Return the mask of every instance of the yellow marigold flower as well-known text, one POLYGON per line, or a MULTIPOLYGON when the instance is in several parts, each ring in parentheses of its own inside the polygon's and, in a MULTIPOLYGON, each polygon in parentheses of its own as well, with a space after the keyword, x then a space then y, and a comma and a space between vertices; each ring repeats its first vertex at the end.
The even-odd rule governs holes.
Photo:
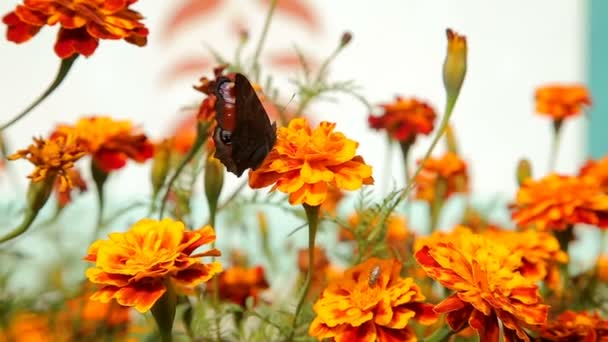
POLYGON ((539 180, 526 179, 517 194, 515 203, 512 207, 512 218, 519 226, 534 225, 541 230, 553 229, 562 230, 571 225, 582 223, 593 225, 603 228, 608 227, 608 194, 603 193, 597 180, 592 177, 582 177, 564 176, 556 174, 551 174, 539 180))
POLYGON ((125 166, 128 159, 132 159, 141 163, 152 157, 154 152, 154 144, 128 120, 115 120, 110 117, 104 116, 94 116, 80 119, 74 126, 68 125, 59 125, 52 136, 59 136, 67 134, 72 134, 76 136, 79 142, 83 144, 88 152, 92 155, 98 167, 107 172, 121 168, 125 166))
POLYGON ((589 92, 585 86, 579 85, 564 85, 554 84, 540 87, 536 90, 535 96, 536 102, 536 110, 539 114, 551 117, 555 120, 560 120, 580 114, 586 106, 590 106, 592 103, 589 92))
POLYGON ((602 319, 598 313, 576 312, 568 310, 559 315, 556 319, 548 322, 540 329, 540 336, 543 341, 553 341, 557 342, 566 341, 582 341, 586 342, 599 341, 608 341, 608 320, 602 319))
POLYGON ((64 135, 64 136, 48 139, 34 138, 34 143, 30 145, 27 149, 19 150, 8 158, 9 160, 26 159, 36 166, 34 170, 28 177, 34 182, 39 182, 48 178, 58 176, 60 182, 59 191, 65 191, 73 186, 72 181, 69 175, 69 171, 73 168, 76 161, 85 155, 84 147, 79 143, 74 135, 64 135))
POLYGON ((458 241, 446 240, 435 240, 421 247, 414 255, 429 277, 455 292, 436 306, 434 310, 439 314, 446 313, 446 321, 453 330, 458 331, 468 325, 476 330, 482 341, 498 341, 500 333, 499 328, 499 320, 502 324, 505 340, 510 341, 518 339, 526 341, 531 341, 524 328, 537 328, 546 321, 548 306, 543 304, 537 287, 532 280, 524 278, 517 270, 522 266, 522 252, 513 251, 482 236, 463 229, 459 233, 458 241))
POLYGON ((396 341, 417 341, 416 335, 409 325, 410 318, 424 325, 435 323, 437 317, 432 309, 432 305, 424 303, 425 298, 412 278, 401 278, 400 273, 402 266, 399 262, 393 259, 384 260, 372 258, 347 270, 342 277, 331 282, 323 292, 313 308, 316 316, 309 328, 309 334, 321 340, 328 338, 337 342, 358 341, 377 341, 381 342, 396 341))
POLYGON ((447 52, 443 67, 443 80, 445 88, 449 98, 453 98, 458 95, 465 78, 467 67, 467 56, 468 54, 467 41, 466 37, 449 28, 446 31, 447 40, 448 40, 447 52))
POLYGON ((95 263, 94 267, 89 268, 86 272, 86 276, 93 283, 98 284, 102 287, 95 292, 91 298, 106 303, 115 298, 120 305, 133 306, 140 312, 147 312, 166 291, 166 281, 175 282, 176 287, 186 289, 207 281, 222 270, 220 262, 204 264, 199 261, 202 256, 219 256, 220 252, 215 249, 193 254, 196 249, 203 245, 215 241, 215 233, 211 227, 207 226, 195 231, 187 231, 183 223, 169 219, 160 220, 143 219, 135 223, 126 233, 111 233, 108 240, 98 240, 91 245, 85 260, 95 263))
POLYGON ((277 189, 289 195, 289 201, 292 205, 305 203, 311 206, 316 206, 321 204, 326 200, 330 185, 345 190, 356 190, 364 184, 373 184, 372 167, 366 164, 361 156, 356 156, 357 142, 349 139, 341 133, 334 132, 335 124, 323 121, 318 128, 311 130, 305 118, 297 118, 290 121, 289 126, 278 128, 276 144, 259 168, 249 173, 249 185, 253 188, 260 188, 275 184, 272 190, 277 189))
POLYGON ((560 277, 559 264, 567 264, 569 255, 560 249, 559 241, 551 233, 532 230, 518 231, 511 231, 495 229, 489 229, 484 231, 483 235, 496 242, 502 244, 512 251, 522 252, 522 264, 518 271, 525 277, 533 281, 543 280, 547 283, 548 287, 554 290, 561 290, 562 283, 560 277))
POLYGON ((441 181, 445 183, 445 190, 442 195, 443 199, 447 199, 450 196, 455 193, 468 191, 468 184, 467 165, 456 153, 448 152, 439 158, 430 158, 424 162, 424 166, 416 178, 416 198, 428 202, 432 202, 436 195, 436 184, 441 181))
POLYGON ((590 160, 585 163, 579 172, 579 176, 588 176, 596 178, 599 181, 603 191, 608 193, 608 155, 598 160, 590 160))

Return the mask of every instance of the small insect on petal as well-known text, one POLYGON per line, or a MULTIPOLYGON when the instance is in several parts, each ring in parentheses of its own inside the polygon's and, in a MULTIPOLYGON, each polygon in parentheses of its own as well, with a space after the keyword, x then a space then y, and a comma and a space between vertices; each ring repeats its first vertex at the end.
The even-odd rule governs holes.
POLYGON ((372 287, 377 283, 379 278, 381 274, 381 268, 379 265, 375 265, 370 272, 369 277, 368 284, 371 288, 372 287))

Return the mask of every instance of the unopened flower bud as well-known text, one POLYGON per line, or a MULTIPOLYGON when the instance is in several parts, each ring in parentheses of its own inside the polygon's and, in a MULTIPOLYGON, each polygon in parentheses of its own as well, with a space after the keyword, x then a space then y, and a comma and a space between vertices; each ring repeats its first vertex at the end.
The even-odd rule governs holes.
POLYGON ((213 156, 213 154, 209 154, 206 161, 204 179, 204 187, 211 216, 214 216, 217 208, 217 203, 223 187, 224 179, 224 168, 220 161, 213 156))
POLYGON ((443 80, 445 88, 449 98, 455 99, 459 93, 465 77, 467 68, 467 46, 466 37, 458 34, 450 29, 446 30, 448 42, 447 52, 443 68, 443 80))
POLYGON ((348 31, 347 31, 343 33, 341 37, 340 45, 343 47, 349 44, 353 37, 352 33, 348 31))
POLYGON ((520 186, 523 185, 524 181, 529 178, 532 177, 532 170, 531 163, 526 159, 522 159, 518 162, 516 174, 517 180, 517 181, 520 186))

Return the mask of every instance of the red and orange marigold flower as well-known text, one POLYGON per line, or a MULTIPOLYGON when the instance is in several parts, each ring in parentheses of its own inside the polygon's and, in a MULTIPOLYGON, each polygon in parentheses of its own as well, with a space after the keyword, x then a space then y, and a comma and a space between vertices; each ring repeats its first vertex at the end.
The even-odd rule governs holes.
POLYGON ((433 131, 436 114, 434 110, 428 103, 412 98, 404 98, 397 96, 394 102, 380 105, 384 110, 383 114, 379 116, 369 115, 368 121, 371 128, 379 130, 384 129, 394 139, 401 142, 407 142, 412 143, 419 134, 427 135, 433 131))
POLYGON ((58 137, 53 137, 50 139, 34 138, 34 143, 30 145, 27 149, 19 150, 8 158, 9 160, 26 159, 32 163, 35 167, 34 171, 28 176, 33 182, 38 182, 56 178, 59 183, 58 188, 59 191, 67 191, 72 188, 73 184, 70 172, 76 161, 85 155, 85 149, 83 145, 79 143, 77 138, 72 134, 68 134, 58 137))
POLYGON ((441 196, 442 199, 446 199, 455 193, 468 192, 468 182, 467 165, 456 153, 448 152, 439 158, 430 158, 424 162, 423 167, 420 172, 416 177, 416 198, 430 203, 434 200, 436 196, 441 196), (444 185, 439 188, 438 185, 444 185), (439 195, 437 191, 441 192, 439 195))
MULTIPOLYGON (((226 300, 245 307, 247 298, 252 297, 255 303, 259 298, 259 294, 270 287, 266 279, 264 268, 260 266, 249 268, 238 266, 233 266, 220 273, 217 287, 219 290, 218 295, 220 299, 226 300)), ((215 284, 210 282, 208 288, 210 292, 215 292, 215 284)))
POLYGON ((580 341, 585 342, 608 341, 608 320, 602 319, 598 313, 577 312, 568 310, 559 315, 555 320, 552 320, 542 327, 539 334, 542 341, 553 341, 557 342, 566 341, 580 341))
POLYGON ((512 206, 512 218, 519 226, 534 225, 541 230, 551 229, 556 230, 562 230, 574 224, 589 224, 603 228, 608 227, 608 194, 603 192, 597 179, 590 177, 579 177, 551 174, 539 180, 526 179, 517 193, 516 201, 512 206))
POLYGON ((143 219, 135 223, 126 233, 111 233, 108 240, 98 240, 91 245, 85 260, 95 263, 95 266, 88 269, 85 274, 90 281, 101 286, 90 298, 106 303, 115 298, 120 305, 135 307, 139 312, 147 312, 166 291, 166 282, 172 282, 176 288, 187 289, 208 281, 223 268, 218 261, 207 264, 201 263, 200 258, 206 256, 220 256, 220 251, 213 249, 198 253, 194 252, 201 246, 215 241, 215 233, 209 225, 193 231, 187 231, 183 223, 169 219, 160 220, 143 219))
POLYGON ((28 41, 40 31, 45 25, 52 26, 59 23, 60 27, 54 49, 56 54, 61 58, 68 58, 78 53, 88 57, 93 54, 97 47, 100 39, 109 39, 114 40, 123 39, 128 42, 140 46, 146 46, 148 30, 142 22, 143 16, 137 12, 130 9, 130 5, 134 4, 137 0, 24 0, 23 4, 17 6, 14 10, 3 17, 3 21, 8 27, 6 35, 8 40, 17 43, 22 43, 28 41))
POLYGON ((372 168, 364 162, 362 156, 356 156, 357 142, 348 138, 342 133, 334 132, 335 124, 327 122, 323 122, 314 130, 310 128, 306 119, 302 118, 297 118, 290 121, 288 127, 279 127, 275 145, 260 167, 249 174, 249 185, 253 188, 261 188, 273 184, 272 190, 277 189, 289 195, 289 201, 292 205, 305 203, 311 206, 318 206, 326 200, 331 186, 346 190, 355 190, 366 184, 373 184, 372 168))
POLYGON ((87 152, 93 156, 93 160, 100 169, 106 172, 119 169, 125 166, 128 159, 132 159, 139 163, 144 162, 152 157, 154 152, 154 144, 128 120, 115 120, 106 116, 94 116, 80 119, 75 125, 60 125, 52 135, 54 137, 69 134, 75 135, 80 143, 85 146, 87 152))
POLYGON ((584 109, 592 104, 591 97, 586 87, 581 85, 563 85, 556 84, 539 87, 536 91, 535 95, 536 103, 536 110, 539 114, 551 117, 555 120, 561 121, 569 117, 575 116, 582 113, 584 109))
POLYGON ((499 341, 499 320, 502 324, 505 341, 525 340, 530 341, 526 328, 534 329, 545 323, 549 307, 543 304, 537 286, 533 281, 522 276, 518 271, 522 265, 522 253, 510 250, 504 246, 482 236, 462 229, 455 239, 432 239, 415 253, 415 257, 429 277, 455 292, 434 307, 435 313, 446 314, 446 321, 453 330, 458 331, 469 326, 476 330, 482 341, 499 341))
POLYGON ((417 340, 415 333, 409 325, 411 319, 425 325, 433 324, 438 316, 432 311, 432 305, 424 303, 425 298, 412 278, 401 278, 400 273, 402 266, 397 260, 393 259, 384 260, 375 258, 371 258, 366 261, 347 270, 343 276, 331 282, 314 305, 313 309, 316 315, 309 328, 309 334, 319 339, 332 339, 337 342, 358 341, 364 342, 413 341, 417 340))
POLYGON ((581 168, 579 172, 579 176, 588 176, 596 178, 599 182, 603 191, 608 193, 608 155, 598 160, 590 160, 585 163, 581 168))

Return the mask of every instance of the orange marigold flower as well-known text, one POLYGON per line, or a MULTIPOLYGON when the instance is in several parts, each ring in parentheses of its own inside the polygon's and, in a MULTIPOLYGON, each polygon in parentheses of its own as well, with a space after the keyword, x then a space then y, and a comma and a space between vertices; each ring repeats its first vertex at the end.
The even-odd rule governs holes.
POLYGON ((596 274, 600 281, 604 282, 608 282, 608 254, 603 254, 599 256, 596 262, 596 274))
POLYGON ((34 182, 42 181, 51 177, 58 177, 60 191, 65 191, 72 188, 73 184, 68 171, 73 168, 76 161, 86 154, 84 146, 79 143, 75 136, 71 134, 49 139, 34 138, 34 143, 30 145, 27 149, 19 150, 8 158, 9 160, 26 159, 36 166, 34 170, 28 177, 34 182))
POLYGON ((45 25, 52 26, 59 23, 61 27, 58 34, 54 49, 56 54, 61 58, 67 58, 75 54, 81 54, 88 57, 93 54, 99 43, 99 39, 110 39, 114 40, 123 39, 130 43, 140 46, 145 46, 147 42, 148 29, 140 21, 144 16, 128 8, 138 0, 120 0, 116 1, 104 0, 24 0, 23 5, 18 5, 14 11, 9 13, 3 17, 3 21, 8 27, 6 35, 8 40, 17 43, 22 43, 28 41, 45 25))
POLYGON ((431 325, 438 319, 432 309, 432 305, 424 303, 425 298, 412 278, 401 278, 400 273, 402 266, 397 260, 393 259, 384 260, 375 258, 371 258, 347 270, 342 277, 330 283, 313 307, 316 316, 309 328, 309 334, 321 340, 328 338, 337 342, 356 341, 377 341, 381 342, 396 341, 418 341, 414 332, 409 325, 410 318, 424 325, 431 325))
MULTIPOLYGON (((341 276, 343 272, 343 270, 336 266, 331 264, 325 249, 320 247, 314 247, 314 270, 307 295, 307 299, 312 300, 316 299, 329 282, 341 276)), ((308 258, 308 251, 307 247, 302 249, 298 250, 297 259, 298 268, 302 276, 305 276, 309 269, 308 258)))
POLYGON ((15 341, 32 341, 41 342, 47 340, 52 334, 49 324, 49 318, 40 314, 25 312, 21 312, 12 317, 8 323, 6 331, 0 330, 0 341, 4 342, 15 341))
POLYGON ((553 229, 562 230, 571 225, 582 223, 594 225, 604 228, 608 226, 608 195, 602 192, 599 182, 594 177, 576 177, 551 174, 539 180, 527 179, 517 192, 516 201, 512 206, 512 218, 519 226, 534 225, 541 230, 553 229))
MULTIPOLYGON (((55 183, 55 191, 57 198, 58 203, 60 207, 64 207, 69 204, 72 200, 72 189, 67 189, 69 188, 62 189, 62 181, 58 178, 55 183)), ((87 185, 81 175, 80 171, 74 168, 72 168, 67 171, 67 177, 70 181, 73 186, 81 193, 87 191, 87 185)))
POLYGON ((581 168, 579 172, 579 176, 588 176, 596 178, 599 181, 603 191, 608 193, 608 156, 598 160, 590 160, 585 163, 581 168))
POLYGON ((103 286, 90 298, 106 303, 115 298, 120 305, 133 306, 140 312, 147 312, 165 292, 167 280, 174 282, 177 288, 191 288, 196 285, 207 281, 222 270, 220 262, 204 264, 199 261, 202 256, 219 256, 220 252, 216 248, 200 253, 192 254, 196 249, 203 245, 215 241, 215 233, 209 225, 194 231, 187 231, 183 223, 169 219, 160 220, 143 219, 135 223, 126 233, 111 233, 108 240, 98 240, 91 245, 85 260, 95 263, 95 266, 88 269, 85 274, 91 282, 103 286))
POLYGON ((337 212, 337 207, 341 201, 345 196, 344 192, 338 188, 333 186, 329 186, 326 199, 321 205, 320 209, 322 213, 331 217, 335 217, 337 212))
POLYGON ((73 134, 86 148, 87 152, 91 154, 97 164, 103 171, 108 172, 119 169, 125 166, 128 159, 132 159, 140 163, 144 162, 152 157, 154 152, 154 144, 128 120, 115 120, 110 117, 102 116, 95 116, 80 119, 74 126, 64 125, 60 125, 53 134, 53 136, 58 136, 66 134, 73 134))
MULTIPOLYGON (((269 288, 269 285, 266 279, 264 268, 260 266, 249 268, 235 266, 227 269, 219 275, 218 287, 219 291, 218 294, 221 299, 229 301, 242 306, 245 306, 247 298, 251 297, 257 303, 260 293, 269 288)), ((215 288, 213 283, 209 283, 208 288, 211 293, 215 292, 215 288)))
POLYGON ((357 142, 349 139, 341 133, 334 132, 335 124, 323 121, 318 128, 311 130, 306 119, 302 118, 297 118, 290 121, 288 127, 279 127, 277 134, 277 140, 274 147, 259 168, 249 173, 249 185, 253 188, 261 188, 273 184, 272 190, 276 189, 289 194, 289 201, 292 205, 305 203, 311 206, 316 206, 321 204, 326 200, 330 185, 345 190, 356 190, 364 184, 373 184, 372 167, 366 164, 361 156, 356 156, 357 142))
POLYGON ((379 116, 369 115, 368 121, 371 128, 379 130, 384 129, 393 138, 398 141, 405 142, 403 141, 413 142, 418 134, 422 134, 427 135, 433 131, 436 114, 434 110, 428 103, 412 98, 405 99, 401 97, 397 96, 395 102, 380 105, 384 110, 383 114, 379 116))
POLYGON ((179 153, 184 155, 189 152, 193 145, 196 139, 197 129, 197 119, 196 115, 188 115, 182 120, 181 120, 171 134, 172 138, 173 146, 174 150, 179 153))
POLYGON ((80 338, 93 338, 98 337, 99 329, 104 329, 117 337, 126 335, 131 319, 131 308, 119 305, 116 301, 112 301, 105 303, 90 299, 93 288, 89 282, 85 287, 85 291, 80 295, 65 302, 65 306, 58 316, 58 321, 64 321, 67 325, 79 327, 77 333, 80 338))
POLYGON ((555 120, 562 120, 566 118, 580 114, 586 106, 590 106, 592 103, 590 95, 586 87, 581 85, 548 85, 540 87, 536 90, 535 96, 536 102, 536 110, 539 114, 551 117, 555 120))
POLYGON ((568 261, 568 254, 561 250, 559 242, 551 233, 533 230, 517 231, 511 231, 495 229, 488 229, 482 234, 490 239, 505 246, 512 251, 521 252, 522 256, 522 264, 518 270, 523 276, 533 281, 543 280, 547 283, 548 287, 554 290, 561 290, 562 284, 560 277, 560 270, 559 264, 566 264, 568 261))
POLYGON ((468 325, 475 329, 483 341, 499 341, 499 319, 502 324, 505 341, 521 340, 531 341, 524 328, 537 328, 546 321, 548 306, 543 304, 537 287, 532 280, 524 278, 517 270, 522 266, 522 252, 513 251, 480 235, 461 229, 457 241, 435 240, 423 246, 414 255, 429 277, 455 292, 436 306, 434 310, 439 314, 446 313, 446 321, 453 330, 459 331, 468 325))
POLYGON ((445 185, 441 191, 442 198, 446 199, 454 193, 464 192, 468 192, 468 182, 467 165, 456 153, 448 152, 439 158, 430 158, 424 162, 424 166, 416 178, 416 198, 431 203, 436 196, 437 186, 440 181, 445 185))
POLYGON ((576 312, 568 310, 559 315, 556 319, 548 322, 541 328, 540 333, 541 341, 583 341, 587 342, 598 341, 608 341, 608 320, 602 319, 598 313, 576 312))

